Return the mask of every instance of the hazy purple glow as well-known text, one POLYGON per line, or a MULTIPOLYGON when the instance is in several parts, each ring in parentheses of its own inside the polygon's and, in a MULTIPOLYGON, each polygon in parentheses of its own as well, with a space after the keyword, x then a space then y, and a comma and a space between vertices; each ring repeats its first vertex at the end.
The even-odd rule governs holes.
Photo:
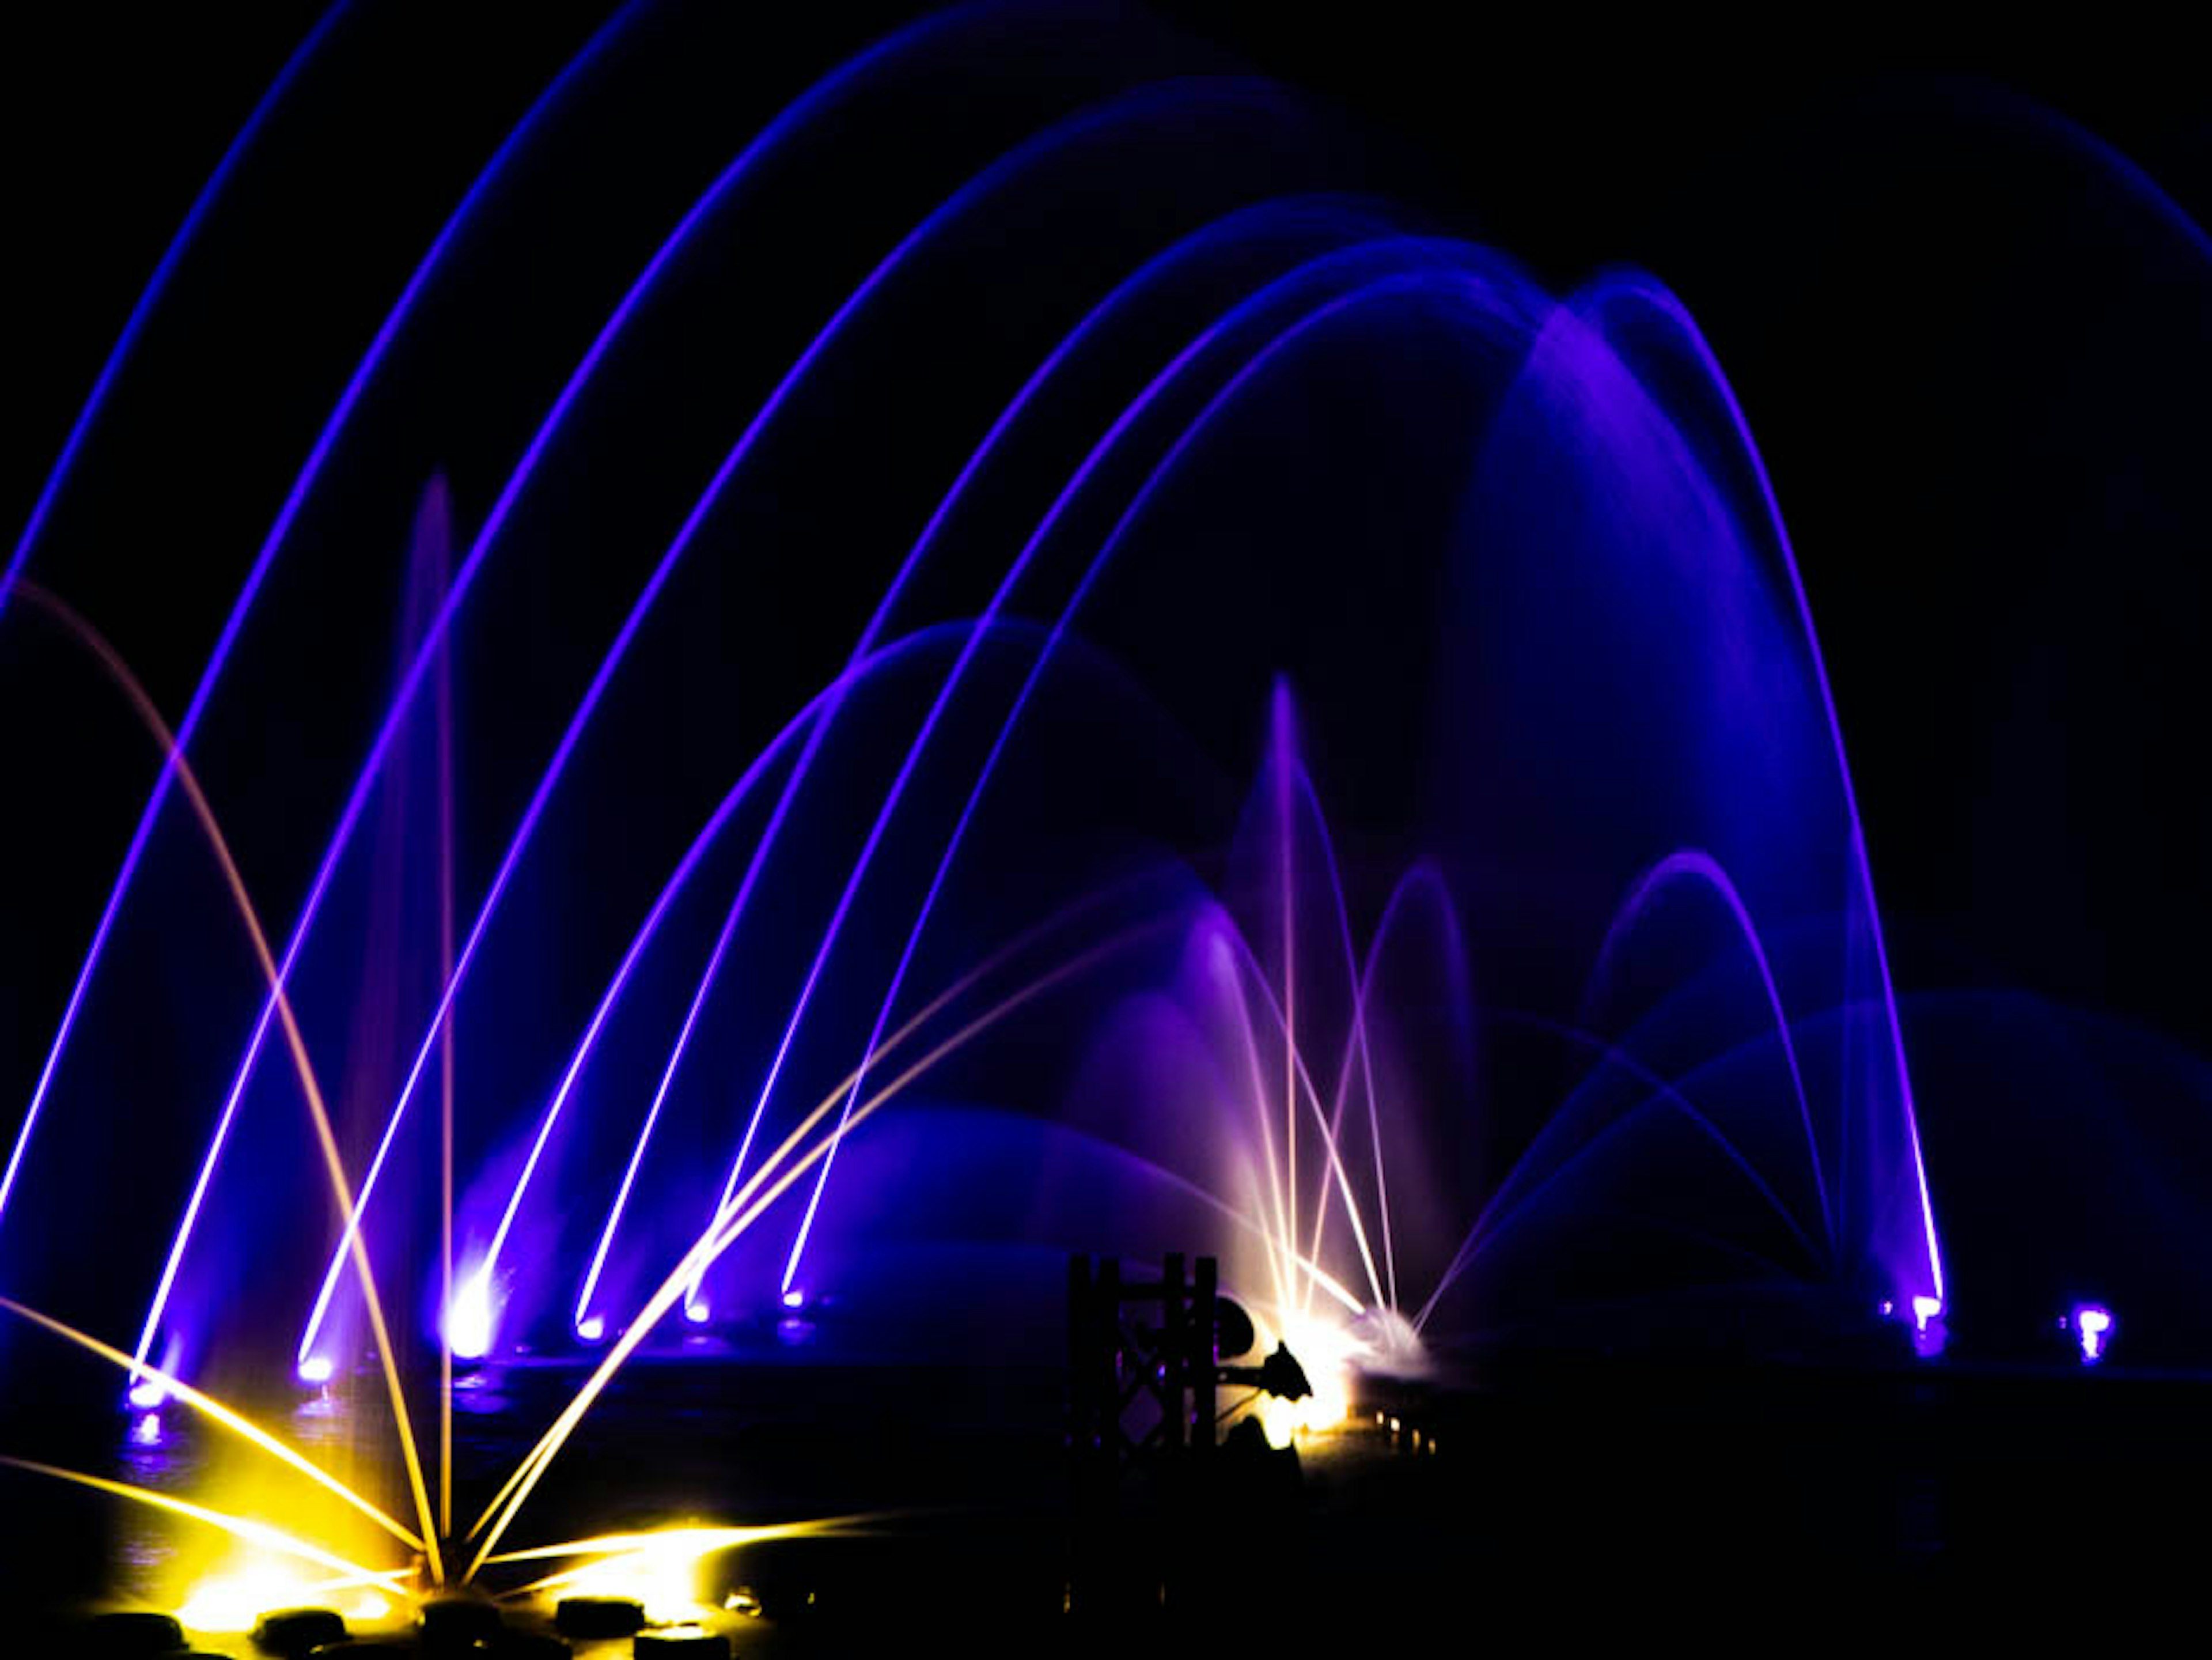
POLYGON ((1911 1303, 1916 1331, 1925 1333, 1943 1311, 1943 1304, 1941 1298, 1924 1294, 1917 1294, 1911 1298, 1911 1303))

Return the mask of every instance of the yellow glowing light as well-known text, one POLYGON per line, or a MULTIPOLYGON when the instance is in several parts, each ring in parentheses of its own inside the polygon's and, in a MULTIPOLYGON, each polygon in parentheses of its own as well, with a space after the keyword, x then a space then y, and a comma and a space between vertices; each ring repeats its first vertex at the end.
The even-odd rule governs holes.
POLYGON ((262 1549, 320 1565, 345 1576, 343 1583, 356 1584, 389 1582, 398 1578, 404 1570, 377 1570, 365 1567, 258 1521, 197 1505, 155 1490, 15 1456, 0 1455, 0 1465, 54 1478, 197 1520, 262 1549))
POLYGON ((125 1369, 136 1368, 184 1404, 278 1459, 355 1508, 411 1549, 421 1549, 423 1542, 416 1535, 283 1442, 238 1412, 149 1363, 136 1363, 125 1353, 43 1313, 2 1296, 0 1309, 29 1322, 125 1369))
POLYGON ((1353 1359, 1361 1347, 1357 1338, 1344 1326, 1316 1313, 1294 1313, 1286 1322, 1279 1341, 1298 1359, 1312 1392, 1295 1402, 1270 1401, 1261 1414, 1273 1444, 1286 1445, 1297 1432, 1323 1432, 1343 1426, 1351 1414, 1351 1381, 1353 1359))
POLYGON ((181 1624, 195 1633, 243 1633, 252 1630, 263 1611, 301 1602, 302 1587, 297 1577, 271 1567, 220 1576, 197 1584, 176 1614, 181 1624))
MULTIPOLYGON (((349 1575, 336 1579, 313 1579, 289 1562, 250 1554, 195 1583, 175 1615, 188 1630, 199 1634, 226 1635, 250 1633, 267 1611, 289 1606, 319 1604, 333 1592, 362 1586, 362 1575, 349 1575)), ((348 1617, 368 1624, 386 1619, 394 1607, 387 1596, 372 1587, 363 1590, 343 1610, 348 1617)))
POLYGON ((607 1535, 506 1554, 487 1560, 500 1564, 588 1555, 594 1559, 524 1586, 517 1594, 625 1597, 643 1604, 648 1620, 656 1624, 710 1618, 714 1610, 699 1599, 699 1566, 708 1557, 740 1546, 768 1540, 822 1535, 860 1517, 839 1520, 744 1528, 679 1525, 653 1531, 607 1535))

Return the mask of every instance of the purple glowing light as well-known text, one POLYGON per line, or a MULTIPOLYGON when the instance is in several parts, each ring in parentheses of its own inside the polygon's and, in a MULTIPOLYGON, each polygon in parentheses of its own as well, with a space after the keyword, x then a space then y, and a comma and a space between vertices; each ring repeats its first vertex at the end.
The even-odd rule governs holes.
POLYGON ((783 1307, 795 1310, 803 1307, 805 1301, 805 1294, 802 1287, 793 1286, 785 1290, 781 1296, 783 1307))
POLYGON ((1910 1300, 1916 1332, 1926 1333, 1944 1310, 1942 1298, 1925 1294, 1917 1294, 1910 1300))
POLYGON ((329 1357, 323 1355, 310 1355, 301 1359, 295 1369, 300 1382, 314 1386, 319 1386, 328 1383, 334 1374, 334 1364, 329 1357))
POLYGON ((594 1343, 601 1341, 606 1335, 606 1325, 604 1317, 597 1315, 591 1315, 580 1319, 575 1325, 576 1335, 583 1342, 594 1343))
POLYGON ((143 1411, 150 1411, 161 1406, 168 1397, 166 1387, 149 1377, 142 1377, 129 1387, 126 1396, 131 1406, 143 1411))
POLYGON ((456 1359, 469 1361, 482 1359, 489 1351, 494 1340, 497 1310, 488 1266, 467 1275, 457 1286, 445 1313, 444 1335, 456 1359))
POLYGON ((2073 1311, 2072 1323, 2077 1335, 2083 1364, 2094 1365, 2102 1359, 2115 1322, 2109 1310, 2100 1304, 2090 1304, 2077 1306, 2073 1311))
POLYGON ((696 1326, 702 1326, 709 1323, 712 1316, 711 1306, 703 1300, 686 1300, 684 1304, 684 1316, 687 1323, 696 1326))

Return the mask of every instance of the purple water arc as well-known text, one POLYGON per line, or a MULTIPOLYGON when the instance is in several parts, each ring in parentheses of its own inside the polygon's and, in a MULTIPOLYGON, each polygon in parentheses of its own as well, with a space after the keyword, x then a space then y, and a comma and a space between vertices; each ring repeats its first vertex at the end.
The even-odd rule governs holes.
MULTIPOLYGON (((1433 270, 1378 277, 1316 308, 1272 337, 1211 398, 1152 471, 1082 575, 1010 708, 953 828, 902 952, 840 1115, 839 1140, 865 1080, 866 1058, 879 1042, 959 845, 1024 709, 1084 599, 1126 534, 1178 462, 1217 415, 1274 359, 1315 329, 1355 306, 1423 288, 1442 286, 1453 295, 1492 299, 1490 290, 1475 287, 1464 271, 1453 272, 1452 280, 1433 270)), ((1234 321, 1253 313, 1299 274, 1294 273, 1249 300, 1185 348, 1118 417, 1066 486, 1014 566, 993 605, 999 605, 1042 538, 1117 438, 1183 370, 1234 321)), ((836 1140, 821 1165, 783 1274, 782 1287, 787 1291, 797 1273, 835 1158, 836 1140)), ((1468 265, 1481 263, 1477 250, 1455 250, 1468 265)))
MULTIPOLYGON (((512 129, 430 245, 380 326, 320 431, 259 550, 175 736, 176 754, 183 755, 274 560, 381 362, 454 240, 540 122, 641 8, 644 0, 632 0, 592 36, 512 129)), ((253 1031, 246 1061, 224 1103, 143 1323, 134 1359, 143 1363, 158 1328, 252 1068, 264 1043, 276 1006, 273 988, 253 1031)), ((137 826, 52 1049, 42 1092, 68 1041, 76 1010, 174 779, 174 759, 167 762, 137 826)), ((279 985, 289 985, 290 970, 336 861, 335 852, 326 856, 280 965, 279 985)), ((367 784, 398 721, 394 714, 341 824, 340 848, 367 796, 367 784)), ((416 661, 412 682, 417 682, 442 637, 446 614, 442 611, 416 661)))
MULTIPOLYGON (((1357 246, 1309 262, 1242 302, 1191 342, 1142 390, 1089 452, 1012 562, 982 615, 994 619, 1045 540, 1098 466, 1143 413, 1225 330, 1264 310, 1293 287, 1333 273, 1338 265, 1385 247, 1433 252, 1442 245, 1406 238, 1401 241, 1357 246)), ((726 1211, 742 1172, 744 1154, 765 1110, 781 1061, 795 1035, 866 869, 926 746, 963 677, 972 652, 957 661, 933 703, 888 793, 823 933, 753 1112, 744 1144, 716 1205, 715 1216, 726 1211)), ((819 1170, 780 1290, 787 1295, 836 1152, 835 1140, 819 1170)), ((879 1012, 862 1055, 871 1055, 879 1042, 919 938, 919 928, 908 940, 894 975, 891 995, 879 1012)), ((865 1079, 865 1061, 840 1114, 838 1140, 865 1079)), ((945 872, 941 865, 922 908, 925 919, 945 872)), ((1006 739, 1003 731, 983 769, 988 775, 1006 739)), ((1016 714, 1035 681, 1031 677, 1017 699, 1016 714)), ((1039 658, 1040 665, 1049 657, 1057 631, 1039 658)))
MULTIPOLYGON (((349 796, 279 963, 279 983, 285 986, 400 723, 442 645, 444 636, 490 545, 573 404, 646 293, 690 235, 756 160, 878 64, 967 14, 957 12, 924 20, 843 64, 789 106, 724 170, 637 277, 569 378, 509 477, 422 640, 349 796)), ((495 169, 511 158, 538 120, 588 60, 602 50, 641 0, 606 24, 526 113, 440 234, 379 334, 321 435, 243 589, 177 739, 181 751, 279 545, 375 367, 442 253, 488 187, 495 169)), ((172 1256, 179 1260, 243 1091, 265 1042, 275 1009, 274 994, 264 1003, 222 1110, 172 1256)), ((103 921, 103 939, 173 774, 165 770, 103 921)), ((148 1330, 158 1326, 164 1291, 149 1313, 148 1330)))
POLYGON ((1941 1255, 1891 970, 1865 843, 1863 824, 1830 681, 1796 553, 1765 465, 1732 387, 1696 324, 1674 296, 1650 284, 1615 285, 1650 306, 1669 322, 1695 354, 1709 383, 1723 398, 1741 449, 1753 471, 1767 519, 1779 548, 1821 698, 1845 805, 1855 862, 1879 976, 1922 1214, 1932 1293, 1940 1305, 1947 1299, 1941 1255))
MULTIPOLYGON (((864 650, 877 635, 912 573, 927 554, 975 477, 995 453, 1002 439, 1064 364, 1123 306, 1184 261, 1271 220, 1293 226, 1322 209, 1317 200, 1259 204, 1200 228, 1148 260, 1106 295, 1048 356, 999 414, 931 514, 865 629, 856 651, 864 650)), ((823 740, 838 709, 834 702, 811 735, 750 864, 696 988, 629 1163, 634 1172, 657 1122, 659 1104, 679 1064, 697 1012, 711 989, 747 896, 817 746, 823 740)), ((750 1157, 769 1096, 765 1088, 754 1105, 716 1211, 726 1208, 750 1157)), ((618 1198, 578 1299, 578 1318, 583 1318, 620 1218, 623 1201, 618 1198)), ((1341 222, 1352 217, 1340 207, 1327 211, 1327 218, 1341 222)))
MULTIPOLYGON (((177 266, 196 238, 202 222, 272 110, 345 8, 348 0, 337 0, 288 58, 202 186, 126 319, 41 487, 0 580, 0 616, 4 616, 9 598, 95 421, 177 266)), ((95 928, 86 960, 65 1002, 58 1030, 42 1065, 0 1182, 0 1222, 4 1220, 6 1208, 40 1111, 119 903, 174 775, 166 758, 153 795, 127 850, 121 874, 95 928)), ((207 676, 175 733, 179 750, 187 742, 212 682, 207 676)))
MULTIPOLYGON (((502 858, 392 1109, 358 1196, 356 1212, 331 1259, 300 1342, 301 1359, 314 1346, 361 1218, 365 1212, 409 1104, 485 930, 582 735, 654 602, 760 437, 848 325, 919 248, 978 201, 1060 146, 1138 113, 1168 106, 1188 90, 1146 88, 1078 114, 1027 141, 962 187, 899 241, 842 301, 772 390, 721 461, 641 592, 574 712, 502 858)), ((556 1095, 495 1236, 495 1246, 480 1273, 492 1272, 543 1147, 565 1102, 572 1075, 556 1095)), ((806 101, 782 114, 696 206, 632 291, 633 298, 738 172, 806 101)), ((1251 96, 1259 83, 1225 83, 1211 89, 1222 95, 1251 96)), ((769 831, 781 825, 799 778, 796 768, 769 831)), ((479 541, 495 530, 499 509, 479 541)))
POLYGON ((1770 959, 1748 909, 1735 883, 1717 860, 1698 848, 1683 848, 1664 857, 1639 877, 1619 908, 1600 949, 1590 978, 1593 990, 1604 980, 1614 953, 1648 908, 1666 888, 1679 881, 1697 881, 1717 896, 1728 910, 1758 972, 1797 1100, 1814 1184, 1832 1256, 1838 1243, 1796 1043, 1770 959))
MULTIPOLYGON (((981 615, 986 624, 996 618, 1036 552, 1097 465, 1152 400, 1225 329, 1266 307, 1294 285, 1326 277, 1347 261, 1415 251, 1432 254, 1449 245, 1420 239, 1405 238, 1362 244, 1309 261, 1243 302, 1186 347, 1108 429, 1054 501, 1010 567, 981 615)), ((890 787, 824 931, 755 1104, 744 1134, 713 1213, 720 1217, 729 1207, 783 1064, 875 851, 928 742, 972 660, 973 646, 954 665, 927 714, 890 787)), ((872 1053, 889 1016, 884 1011, 866 1052, 872 1053)), ((980 451, 955 483, 962 487, 981 458, 980 451)), ((781 1290, 790 1291, 790 1273, 787 1273, 781 1290)), ((835 1158, 823 1160, 823 1174, 835 1158)))
MULTIPOLYGON (((735 812, 742 806, 763 775, 801 732, 818 731, 829 711, 855 686, 928 643, 974 632, 972 625, 948 622, 919 631, 856 659, 836 679, 814 694, 755 757, 695 836, 633 936, 571 1055, 533 1140, 521 1175, 476 1276, 488 1282, 518 1213, 521 1198, 547 1146, 560 1112, 597 1043, 598 1037, 660 924, 735 812)), ((623 1185, 625 1195, 639 1160, 635 1154, 623 1185)))
POLYGON ((1574 1151, 1529 1192, 1516 1199, 1501 1213, 1526 1152, 1484 1208, 1413 1321, 1417 1331, 1425 1327, 1437 1304, 1488 1242, 1525 1213, 1528 1207, 1574 1169, 1591 1151, 1650 1108, 1662 1104, 1671 1106, 1704 1135, 1763 1198, 1809 1257, 1820 1255, 1790 1211, 1730 1138, 1695 1106, 1677 1084, 1659 1076, 1620 1048, 1596 1034, 1528 1012, 1491 1009, 1489 1013, 1588 1048, 1643 1083, 1653 1094, 1607 1124, 1574 1151))

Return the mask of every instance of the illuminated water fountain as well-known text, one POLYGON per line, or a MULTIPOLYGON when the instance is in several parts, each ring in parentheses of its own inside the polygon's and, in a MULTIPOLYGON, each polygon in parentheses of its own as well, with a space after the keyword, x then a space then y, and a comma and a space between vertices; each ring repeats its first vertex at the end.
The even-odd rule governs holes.
MULTIPOLYGON (((1559 300, 1498 255, 1354 196, 1293 100, 1245 80, 1161 80, 1158 42, 1071 58, 1053 18, 969 9, 927 20, 849 61, 732 147, 589 313, 508 453, 446 483, 331 463, 406 400, 444 398, 425 297, 497 255, 478 222, 504 192, 523 239, 530 161, 617 63, 635 8, 613 18, 527 112, 445 223, 335 395, 173 724, 97 628, 47 518, 115 381, 103 376, 6 569, 0 636, 46 642, 30 667, 129 707, 161 763, 37 1043, 0 1192, 9 1368, 58 1339, 111 1362, 143 1480, 71 1469, 33 1446, 17 1466, 135 1499, 230 1542, 140 1576, 203 1627, 325 1596, 370 1620, 434 1589, 489 1581, 515 1595, 651 1582, 659 1603, 697 1560, 789 1530, 706 1527, 507 1548, 507 1535, 581 1420, 641 1349, 730 1359, 751 1324, 878 1303, 948 1205, 966 1241, 1028 1252, 1206 1250, 1325 1386, 1310 1420, 1340 1413, 1351 1368, 1417 1372, 1491 1331, 1749 1262, 1771 1280, 1941 1317, 1943 1270, 1854 793, 1805 595, 1748 432, 1693 323, 1656 284, 1613 275, 1559 300), (741 277, 731 243, 792 179, 828 175, 985 38, 1021 88, 990 155, 949 159, 919 205, 892 192, 787 329, 767 310, 720 344, 734 392, 655 400, 642 443, 592 421, 640 358, 694 362, 697 264, 741 277), (495 1469, 468 1463, 454 1402, 552 1353, 574 1386, 495 1469), (1698 1250, 1632 1281, 1555 1274, 1563 1237, 1627 1216, 1698 1250), (167 985, 145 1032, 160 1112, 92 1065, 107 982, 167 985), (371 524, 356 549, 398 626, 363 629, 362 591, 271 576, 331 519, 371 524), (87 1124, 133 1150, 123 1218, 56 1205, 39 1181, 86 1157, 87 1124), (328 722, 295 741, 276 712, 321 707, 311 685, 255 709, 220 699, 227 673, 265 688, 319 633, 333 645, 328 722), (243 1441, 252 1464, 155 1458, 182 1407, 243 1441), (186 986, 165 975, 174 936, 130 922, 160 904, 222 935, 186 986), (790 614, 748 653, 698 623, 769 629, 716 597, 775 577, 790 614), (1342 860, 1313 779, 1359 775, 1338 794, 1366 853, 1342 860), (268 1397, 279 1375, 299 1416, 283 1438, 216 1398, 268 1397), (1255 769, 1243 723, 1276 689, 1242 829, 1225 777, 1255 769), (579 530, 540 493, 599 485, 616 506, 579 530), (1040 273, 988 340, 975 322, 1027 261, 1040 273), (852 569, 812 591, 789 570, 849 548, 852 569), (284 742, 325 758, 286 794, 284 742)), ((1012 1270, 973 1318, 1029 1331, 1054 1317, 1012 1270)), ((198 206, 117 350, 120 363, 197 233, 198 206)))

